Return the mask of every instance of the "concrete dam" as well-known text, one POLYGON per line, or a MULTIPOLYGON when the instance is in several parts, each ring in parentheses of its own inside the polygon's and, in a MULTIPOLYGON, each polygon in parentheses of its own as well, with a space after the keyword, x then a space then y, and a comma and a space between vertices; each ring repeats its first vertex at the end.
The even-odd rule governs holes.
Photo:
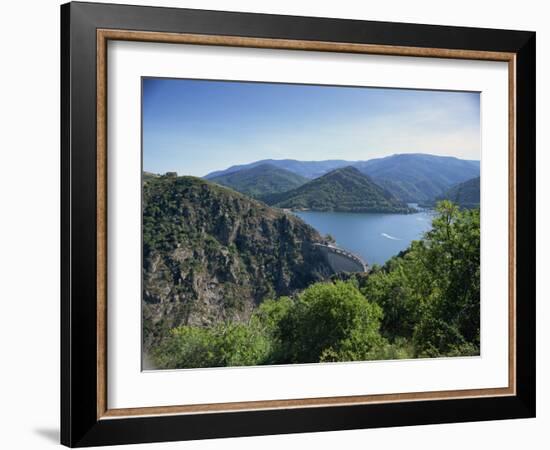
POLYGON ((316 243, 314 246, 320 250, 335 273, 342 272, 365 272, 368 270, 368 266, 366 262, 364 262, 362 258, 348 251, 335 246, 316 243))

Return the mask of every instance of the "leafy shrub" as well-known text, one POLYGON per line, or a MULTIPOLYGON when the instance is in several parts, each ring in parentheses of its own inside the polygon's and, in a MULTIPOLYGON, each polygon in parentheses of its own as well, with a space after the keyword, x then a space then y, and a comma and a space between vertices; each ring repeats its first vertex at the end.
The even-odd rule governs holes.
POLYGON ((379 332, 380 320, 382 316, 382 310, 378 305, 369 303, 352 282, 338 282, 332 283, 315 283, 300 294, 291 314, 285 317, 281 322, 280 329, 285 347, 287 362, 302 363, 325 361, 347 361, 372 359, 373 352, 378 347, 383 345, 384 341, 379 332))
POLYGON ((237 366, 243 366, 261 364, 265 358, 269 349, 269 343, 264 335, 255 327, 251 327, 244 324, 232 323, 226 323, 207 328, 192 326, 184 326, 173 329, 168 337, 154 353, 153 357, 156 364, 161 368, 187 368, 237 366))

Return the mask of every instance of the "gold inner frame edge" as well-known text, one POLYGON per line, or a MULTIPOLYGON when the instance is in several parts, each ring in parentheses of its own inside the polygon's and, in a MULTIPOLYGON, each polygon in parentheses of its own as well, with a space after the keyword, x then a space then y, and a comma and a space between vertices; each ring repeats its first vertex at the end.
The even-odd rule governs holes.
POLYGON ((365 404, 507 396, 516 395, 516 229, 516 174, 515 170, 516 148, 515 138, 516 122, 516 53, 486 51, 331 42, 242 37, 234 36, 169 33, 108 29, 98 29, 96 54, 97 114, 97 270, 97 419, 115 419, 125 417, 229 412, 358 405, 365 404), (497 388, 348 396, 201 404, 109 409, 107 403, 107 187, 107 46, 108 40, 148 42, 196 45, 205 45, 349 53, 497 61, 508 62, 509 84, 509 142, 508 149, 509 171, 509 216, 508 235, 509 257, 509 293, 508 297, 509 313, 509 354, 508 387, 497 388))

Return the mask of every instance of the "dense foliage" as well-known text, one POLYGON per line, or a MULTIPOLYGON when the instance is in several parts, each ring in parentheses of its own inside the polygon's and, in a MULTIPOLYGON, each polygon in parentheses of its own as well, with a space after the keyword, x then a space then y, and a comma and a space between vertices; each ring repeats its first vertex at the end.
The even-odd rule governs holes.
POLYGON ((379 306, 368 302, 353 283, 339 281, 335 283, 317 283, 306 289, 294 299, 283 297, 276 300, 266 300, 256 309, 246 324, 228 322, 214 325, 210 327, 184 326, 173 329, 169 337, 155 351, 153 355, 156 363, 163 368, 208 367, 243 365, 303 363, 308 362, 375 359, 378 351, 385 342, 379 331, 382 312, 379 306))
POLYGON ((306 183, 308 179, 289 171, 275 166, 271 164, 266 163, 246 169, 209 178, 209 180, 228 187, 254 198, 258 198, 265 195, 285 192, 298 187, 306 183))
POLYGON ((406 251, 390 260, 382 267, 376 267, 367 275, 344 275, 345 279, 314 283, 297 295, 262 301, 246 322, 225 321, 209 326, 183 326, 174 328, 151 355, 159 368, 203 367, 323 362, 470 355, 479 355, 480 336, 479 209, 461 210, 451 202, 445 201, 438 204, 432 227, 420 241, 414 241, 406 251))
POLYGON ((262 200, 271 205, 281 208, 300 210, 356 212, 406 213, 411 211, 406 205, 376 184, 368 177, 352 166, 334 170, 295 189, 284 193, 264 196, 262 200))
POLYGON ((480 218, 478 209, 461 210, 451 202, 443 201, 436 206, 438 214, 433 220, 433 227, 422 240, 413 242, 405 254, 393 258, 382 268, 375 268, 367 278, 361 289, 365 296, 382 307, 384 314, 381 331, 392 343, 397 339, 404 339, 412 343, 415 357, 425 357, 479 354, 480 313, 480 218))

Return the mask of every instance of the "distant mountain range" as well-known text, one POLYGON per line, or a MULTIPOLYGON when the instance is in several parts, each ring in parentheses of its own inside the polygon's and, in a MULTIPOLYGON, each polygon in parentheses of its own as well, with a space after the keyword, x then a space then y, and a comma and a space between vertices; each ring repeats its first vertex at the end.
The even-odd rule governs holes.
MULTIPOLYGON (((215 181, 238 190, 243 189, 242 184, 249 191, 258 191, 254 196, 263 196, 279 192, 267 192, 265 180, 265 172, 259 177, 258 186, 254 186, 254 177, 250 177, 250 173, 245 171, 261 166, 275 167, 308 179, 315 179, 339 168, 351 166, 370 177, 373 181, 402 202, 417 202, 422 203, 432 200, 457 184, 479 176, 480 172, 479 161, 458 159, 454 157, 447 157, 423 154, 400 154, 364 161, 329 160, 323 161, 269 160, 258 161, 248 164, 233 166, 223 170, 210 173, 204 178, 215 181), (241 172, 241 176, 236 175, 241 172)), ((276 183, 277 189, 282 188, 283 184, 276 183)), ((283 178, 288 179, 289 175, 285 174, 283 178)))
POLYGON ((397 199, 390 193, 373 182, 370 177, 362 173, 356 167, 349 166, 342 168, 336 169, 326 174, 290 191, 277 194, 269 194, 260 199, 272 206, 297 210, 333 211, 344 212, 374 212, 397 213, 407 213, 412 211, 406 204, 397 199))
POLYGON ((214 176, 208 178, 209 180, 222 185, 230 187, 242 193, 250 196, 254 198, 259 198, 267 194, 276 194, 292 190, 308 182, 309 179, 285 169, 281 168, 269 163, 264 163, 259 165, 246 168, 235 172, 231 172, 214 176))
POLYGON ((353 165, 355 162, 340 160, 308 161, 302 161, 287 159, 279 160, 268 159, 261 160, 247 164, 239 165, 235 165, 223 170, 215 171, 208 174, 203 178, 210 179, 224 175, 226 175, 255 167, 260 165, 267 164, 280 168, 309 179, 317 178, 337 168, 353 165))
POLYGON ((401 154, 367 161, 355 164, 357 168, 372 177, 376 182, 402 200, 406 202, 420 202, 431 199, 444 192, 452 186, 456 184, 478 176, 480 172, 479 161, 463 160, 453 157, 445 157, 421 154, 401 154))

